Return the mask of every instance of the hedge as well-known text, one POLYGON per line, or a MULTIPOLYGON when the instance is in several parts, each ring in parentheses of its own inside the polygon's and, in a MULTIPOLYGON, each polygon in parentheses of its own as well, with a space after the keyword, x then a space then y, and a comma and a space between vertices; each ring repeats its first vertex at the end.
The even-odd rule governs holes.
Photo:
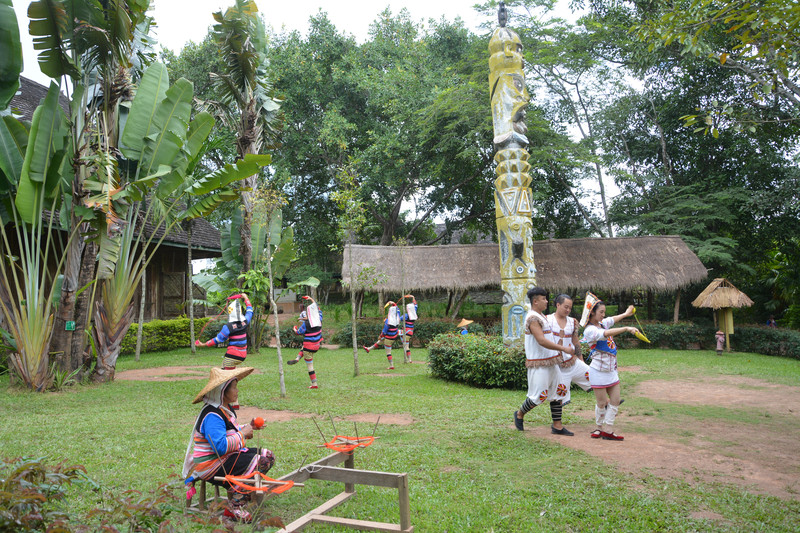
MULTIPOLYGON (((426 347, 437 335, 458 332, 456 325, 447 320, 431 320, 418 320, 415 324, 412 342, 412 347, 426 347)), ((377 340, 383 328, 383 321, 376 319, 367 319, 357 321, 357 337, 359 346, 370 345, 377 340)), ((338 330, 331 340, 332 343, 348 347, 352 342, 352 322, 348 322, 338 330)), ((484 328, 480 324, 472 323, 467 328, 470 333, 484 333, 484 328)))
MULTIPOLYGON (((153 320, 143 324, 141 352, 164 351, 190 346, 190 321, 187 317, 168 320, 153 320)), ((136 340, 138 328, 138 323, 134 323, 129 328, 121 344, 121 354, 135 354, 136 340)), ((212 318, 195 318, 195 335, 199 337, 200 330, 212 318)), ((211 331, 211 325, 204 331, 202 341, 212 337, 211 331)), ((217 335, 218 330, 212 333, 217 335)))

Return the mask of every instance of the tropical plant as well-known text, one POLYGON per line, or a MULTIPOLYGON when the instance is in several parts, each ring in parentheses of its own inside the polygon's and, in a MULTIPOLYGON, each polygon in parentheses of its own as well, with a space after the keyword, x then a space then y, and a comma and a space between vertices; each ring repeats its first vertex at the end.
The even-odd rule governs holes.
MULTIPOLYGON (((213 35, 225 67, 225 72, 210 73, 215 89, 220 96, 220 101, 208 103, 222 122, 235 132, 238 157, 243 158, 248 154, 260 154, 264 148, 274 145, 276 132, 280 122, 278 101, 271 96, 271 88, 268 82, 265 69, 267 63, 266 54, 267 39, 263 23, 259 17, 256 3, 252 0, 236 0, 233 6, 226 10, 214 13, 213 35)), ((249 237, 253 210, 253 192, 256 182, 255 176, 251 176, 241 182, 241 196, 244 213, 240 227, 241 237, 240 241, 243 271, 249 271, 253 257, 252 241, 249 237)))

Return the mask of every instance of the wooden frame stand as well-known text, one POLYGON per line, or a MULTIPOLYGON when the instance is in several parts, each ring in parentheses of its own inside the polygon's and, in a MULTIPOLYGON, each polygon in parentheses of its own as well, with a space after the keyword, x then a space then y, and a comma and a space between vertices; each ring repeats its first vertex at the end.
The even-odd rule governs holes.
MULTIPOLYGON (((412 533, 414 529, 410 524, 410 507, 408 487, 408 478, 406 473, 390 473, 354 469, 354 458, 352 453, 348 454, 337 452, 279 478, 280 482, 291 480, 297 483, 310 479, 344 483, 344 491, 281 529, 278 533, 290 533, 301 530, 309 524, 314 522, 339 525, 355 529, 371 531, 412 533), (327 513, 356 494, 355 485, 370 485, 397 489, 400 515, 400 524, 370 521, 328 516, 327 513), (336 467, 343 462, 344 468, 336 467)), ((267 494, 267 498, 274 496, 267 494)))

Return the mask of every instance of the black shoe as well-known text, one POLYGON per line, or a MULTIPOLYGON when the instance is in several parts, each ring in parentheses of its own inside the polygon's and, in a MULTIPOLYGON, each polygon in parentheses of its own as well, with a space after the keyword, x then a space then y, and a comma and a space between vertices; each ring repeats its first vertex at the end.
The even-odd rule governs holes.
POLYGON ((299 362, 299 360, 297 359, 292 359, 288 361, 287 362, 288 365, 293 365, 299 362))
POLYGON ((619 405, 620 405, 625 402, 625 399, 620 399, 619 405))
POLYGON ((524 431, 524 423, 523 419, 517 417, 518 410, 517 412, 516 410, 513 416, 514 416, 514 423, 516 428, 520 431, 524 431))
POLYGON ((557 429, 553 426, 551 426, 551 433, 554 434, 568 436, 572 436, 575 434, 566 428, 562 427, 561 429, 557 429))

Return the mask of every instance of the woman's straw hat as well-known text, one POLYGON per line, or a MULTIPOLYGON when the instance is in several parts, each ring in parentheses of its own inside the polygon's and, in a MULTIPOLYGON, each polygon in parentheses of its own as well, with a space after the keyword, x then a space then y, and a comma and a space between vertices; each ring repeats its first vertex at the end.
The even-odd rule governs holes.
POLYGON ((206 394, 220 385, 232 379, 240 380, 247 376, 255 370, 251 367, 242 367, 228 370, 215 367, 211 369, 208 382, 196 397, 192 403, 199 403, 206 394))
POLYGON ((459 327, 459 328, 468 326, 470 324, 474 322, 471 320, 466 319, 462 319, 462 321, 456 326, 459 327))

